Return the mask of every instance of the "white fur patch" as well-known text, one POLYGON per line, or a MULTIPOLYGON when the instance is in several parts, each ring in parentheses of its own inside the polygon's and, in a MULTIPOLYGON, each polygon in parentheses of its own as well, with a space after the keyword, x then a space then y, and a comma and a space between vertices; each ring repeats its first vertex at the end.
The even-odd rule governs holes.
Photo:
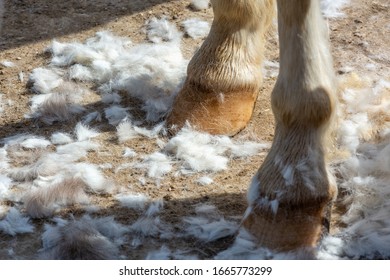
POLYGON ((7 193, 12 184, 12 180, 9 177, 2 174, 0 174, 0 202, 2 199, 3 195, 7 193))
POLYGON ((85 204, 89 202, 89 199, 84 191, 85 187, 85 183, 83 181, 71 178, 59 178, 59 180, 55 180, 45 186, 42 186, 30 192, 28 192, 24 199, 25 208, 30 217, 37 218, 47 217, 52 215, 56 209, 60 208, 67 205, 71 205, 76 203, 85 204))
POLYGON ((99 132, 94 129, 90 128, 87 126, 81 123, 78 123, 75 128, 75 133, 78 141, 82 141, 89 140, 92 138, 97 137, 99 134, 99 132))
POLYGON ((147 26, 147 35, 149 40, 154 43, 160 43, 164 41, 168 42, 171 41, 179 41, 181 38, 182 34, 178 31, 176 27, 167 20, 163 18, 164 19, 162 19, 153 18, 148 21, 147 26))
POLYGON ((130 226, 130 231, 137 236, 134 237, 136 241, 148 237, 158 237, 162 239, 172 238, 173 236, 172 230, 170 226, 163 222, 157 215, 161 210, 163 206, 163 200, 158 200, 151 203, 149 207, 143 216, 142 216, 130 226))
POLYGON ((87 260, 102 259, 120 259, 119 247, 123 242, 123 234, 127 231, 124 226, 118 224, 112 217, 98 218, 94 218, 86 215, 78 220, 67 221, 60 219, 55 219, 56 225, 45 224, 45 231, 42 236, 42 248, 39 257, 43 259, 83 259, 87 260))
POLYGON ((181 250, 172 250, 167 247, 167 246, 164 245, 158 250, 147 253, 146 260, 196 260, 199 258, 195 255, 191 255, 186 252, 181 250))
POLYGON ((60 145, 72 143, 74 141, 71 136, 70 134, 61 132, 55 132, 57 133, 53 133, 51 137, 51 142, 56 145, 60 145))
POLYGON ((22 216, 22 215, 16 208, 12 207, 13 208, 10 208, 8 213, 4 219, 0 221, 0 231, 4 232, 6 234, 13 236, 20 233, 30 233, 34 231, 34 227, 31 223, 29 218, 27 217, 22 216))
POLYGON ((104 110, 106 119, 108 120, 109 124, 113 125, 117 125, 130 116, 128 112, 128 108, 124 108, 118 105, 112 105, 104 110))
POLYGON ((203 176, 201 177, 197 180, 196 181, 199 185, 204 186, 212 184, 214 182, 213 179, 207 176, 203 176))
POLYGON ((237 223, 230 221, 225 220, 217 211, 216 207, 209 205, 199 205, 196 209, 197 216, 183 217, 185 235, 191 236, 196 238, 205 242, 211 242, 232 235, 237 231, 238 227, 237 223))
POLYGON ((125 150, 123 152, 123 157, 127 157, 131 158, 136 156, 137 154, 133 149, 129 148, 125 148, 125 150))
POLYGON ((126 194, 120 193, 115 196, 115 197, 120 203, 123 207, 126 207, 131 209, 140 210, 144 209, 145 205, 149 200, 150 199, 146 196, 142 194, 126 194))
POLYGON ((16 65, 14 62, 5 60, 6 61, 2 61, 0 64, 5 67, 10 68, 15 67, 16 65))
POLYGON ((51 142, 41 137, 32 137, 26 139, 20 143, 21 146, 28 149, 45 148, 52 144, 51 143, 51 142))
POLYGON ((140 163, 135 165, 134 167, 139 168, 146 169, 148 177, 155 178, 159 178, 165 175, 171 171, 172 169, 171 159, 169 159, 167 155, 157 152, 143 158, 145 159, 140 163))
POLYGON ((340 10, 351 1, 347 0, 321 0, 321 9, 324 16, 328 18, 336 18, 344 15, 340 10))
POLYGON ((208 22, 195 18, 191 18, 193 19, 188 19, 182 22, 181 24, 183 27, 187 35, 194 39, 201 39, 205 38, 208 34, 210 30, 210 25, 208 22))
POLYGON ((193 9, 197 11, 204 10, 208 8, 209 8, 209 0, 191 0, 191 4, 190 4, 193 9))
POLYGON ((132 139, 145 137, 148 138, 156 138, 160 133, 164 131, 164 122, 161 123, 156 125, 156 126, 151 129, 144 128, 133 125, 130 120, 126 120, 122 122, 117 126, 117 132, 118 140, 122 143, 132 139))

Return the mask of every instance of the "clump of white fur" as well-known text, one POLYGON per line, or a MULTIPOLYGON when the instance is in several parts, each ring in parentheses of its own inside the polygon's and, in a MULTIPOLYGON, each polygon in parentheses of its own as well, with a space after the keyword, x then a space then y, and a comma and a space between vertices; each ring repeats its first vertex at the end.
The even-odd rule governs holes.
POLYGON ((2 200, 4 195, 8 192, 12 184, 12 180, 7 176, 0 174, 0 201, 2 200))
POLYGON ((199 185, 204 186, 212 184, 214 182, 213 179, 207 176, 203 176, 201 177, 197 180, 196 181, 199 185))
POLYGON ((62 77, 62 72, 63 71, 44 68, 35 68, 31 73, 29 77, 29 84, 32 85, 32 89, 34 93, 39 94, 46 94, 51 93, 61 85, 64 81, 62 77))
POLYGON ((128 112, 128 108, 125 108, 119 105, 112 105, 104 110, 105 116, 105 117, 111 125, 117 125, 128 118, 130 116, 128 112))
POLYGON ((252 156, 256 154, 260 151, 269 147, 269 144, 256 143, 252 142, 234 143, 229 137, 223 136, 213 136, 209 134, 195 131, 187 126, 182 129, 175 137, 171 138, 164 148, 165 152, 172 155, 183 162, 183 167, 191 171, 198 172, 207 171, 216 172, 221 171, 226 169, 230 157, 243 157, 252 156))
POLYGON ((13 207, 14 208, 10 208, 8 213, 4 219, 0 221, 0 233, 1 231, 6 234, 14 236, 15 235, 21 233, 30 233, 34 231, 34 227, 31 223, 29 218, 28 217, 24 217, 17 209, 13 207))
POLYGON ((124 243, 123 234, 127 231, 125 227, 117 223, 112 217, 94 218, 86 215, 79 219, 68 221, 61 219, 55 219, 56 225, 45 224, 45 231, 42 236, 42 241, 43 247, 40 251, 39 257, 43 259, 82 260, 113 259, 120 259, 119 246, 124 243))
POLYGON ((92 138, 97 137, 99 134, 99 132, 87 126, 82 123, 78 123, 76 126, 75 131, 76 136, 78 141, 82 141, 89 140, 92 138))
POLYGON ((167 246, 163 245, 160 249, 153 251, 149 252, 146 257, 146 260, 196 260, 199 258, 195 255, 191 254, 188 252, 181 250, 172 250, 167 247, 167 246))
POLYGON ((163 207, 163 200, 156 200, 150 204, 148 208, 144 214, 130 226, 129 230, 133 237, 132 243, 136 246, 142 244, 145 238, 152 237, 162 239, 169 239, 174 236, 171 227, 163 221, 162 221, 158 215, 163 207))
MULTIPOLYGON (((340 220, 346 225, 334 236, 324 241, 319 254, 319 258, 388 258, 390 254, 390 240, 388 232, 390 231, 390 206, 388 202, 390 198, 390 192, 387 181, 390 176, 389 160, 390 154, 390 140, 386 135, 386 126, 377 122, 377 119, 389 118, 389 104, 388 99, 389 87, 383 86, 376 86, 374 82, 372 89, 348 88, 341 95, 341 107, 345 113, 338 132, 340 148, 349 151, 349 157, 337 162, 334 167, 339 175, 338 187, 341 192, 346 194, 344 200, 340 202, 347 210, 340 220), (372 120, 368 116, 373 116, 372 120)), ((377 85, 386 85, 378 81, 377 85)))
POLYGON ((321 0, 321 9, 324 16, 328 18, 334 18, 339 17, 345 15, 340 11, 345 5, 349 4, 349 0, 321 0))
POLYGON ((210 30, 210 26, 208 22, 195 18, 191 18, 193 19, 188 19, 184 21, 181 23, 187 35, 195 39, 201 39, 205 38, 208 34, 210 30))
MULTIPOLYGON (((132 46, 130 41, 114 36, 108 32, 100 32, 83 44, 79 43, 65 43, 53 42, 50 50, 53 55, 51 67, 70 67, 70 73, 71 79, 76 79, 95 82, 98 90, 104 97, 110 96, 115 97, 119 91, 124 91, 143 102, 143 109, 146 113, 146 121, 156 121, 162 118, 170 108, 174 98, 184 80, 187 62, 181 55, 179 35, 173 32, 174 28, 168 21, 154 19, 149 22, 149 33, 151 38, 158 43, 132 46), (155 38, 163 38, 158 40, 155 38)), ((36 80, 30 78, 34 83, 33 90, 47 92, 58 87, 65 78, 65 74, 56 72, 48 74, 53 77, 47 81, 43 79, 36 80)), ((117 116, 114 120, 109 119, 114 125, 120 122, 117 116)), ((110 115, 110 111, 106 111, 106 115, 110 115)))
POLYGON ((85 194, 86 185, 80 178, 66 178, 58 182, 55 182, 46 186, 42 186, 28 193, 24 199, 24 203, 26 210, 30 217, 39 218, 51 216, 57 208, 67 205, 71 205, 76 203, 85 204, 89 202, 88 196, 85 194))
POLYGON ((42 149, 47 147, 52 144, 51 143, 51 142, 42 137, 39 137, 34 136, 27 138, 20 143, 20 146, 27 149, 37 149, 41 148, 42 149))
POLYGON ((190 4, 193 9, 197 11, 204 10, 208 8, 209 8, 209 0, 191 0, 191 2, 190 4))
POLYGON ((67 144, 68 144, 74 141, 70 135, 66 133, 60 132, 55 132, 57 133, 53 133, 51 137, 51 142, 56 145, 67 144))
POLYGON ((186 235, 194 237, 203 241, 204 242, 211 242, 227 236, 232 236, 238 229, 237 223, 230 221, 226 221, 217 211, 215 207, 210 206, 199 205, 196 209, 197 216, 185 217, 183 219, 185 226, 183 227, 186 235))
POLYGON ((172 166, 171 161, 168 157, 168 156, 162 153, 158 152, 157 152, 150 155, 146 156, 142 162, 135 165, 134 166, 134 167, 144 169, 146 169, 148 177, 155 178, 159 178, 170 172, 172 170, 172 166))
POLYGON ((147 35, 149 40, 154 43, 160 43, 164 41, 166 42, 173 41, 178 41, 181 39, 181 35, 182 35, 177 29, 175 25, 171 24, 167 19, 163 18, 162 19, 152 18, 147 23, 147 35))
MULTIPOLYGON (((2 140, 8 149, 12 149, 14 155, 23 154, 23 149, 28 148, 40 148, 34 153, 32 153, 30 163, 20 167, 7 168, 7 175, 1 185, 0 191, 4 192, 5 197, 13 201, 23 202, 27 213, 32 217, 43 217, 52 216, 56 211, 66 206, 77 204, 84 206, 89 203, 89 197, 86 193, 104 193, 111 192, 113 188, 112 182, 105 178, 98 166, 84 162, 77 162, 86 156, 89 151, 98 149, 99 145, 88 140, 98 135, 97 131, 86 126, 79 122, 75 127, 76 142, 69 134, 57 132, 53 134, 51 139, 57 144, 55 152, 46 150, 46 146, 51 143, 44 139, 31 135, 24 134, 6 138, 2 140), (8 185, 14 182, 13 192, 10 193, 8 185)), ((5 148, 1 154, 5 159, 0 158, 1 166, 8 167, 7 152, 5 148)))
POLYGON ((37 94, 31 98, 31 114, 27 115, 28 118, 33 118, 38 119, 47 124, 51 124, 57 121, 66 121, 74 118, 74 116, 84 112, 84 107, 78 103, 85 93, 84 89, 73 83, 68 82, 64 82, 62 78, 57 73, 48 69, 36 68, 30 76, 30 80, 29 82, 33 84, 32 88, 37 94))
POLYGON ((140 210, 144 209, 145 206, 149 199, 148 197, 142 194, 132 194, 120 193, 115 196, 115 197, 120 203, 123 206, 131 209, 140 210))
MULTIPOLYGON (((10 68, 15 67, 16 65, 14 62, 5 60, 0 63, 0 64, 5 67, 10 68)), ((1 1, 0 0, 0 5, 2 5, 1 3, 3 2, 1 1)), ((1 11, 0 13, 1 15, 1 11)))
POLYGON ((134 125, 130 120, 126 119, 126 120, 120 123, 117 127, 117 134, 119 142, 122 143, 132 139, 139 138, 148 138, 150 139, 157 138, 160 133, 164 133, 164 122, 162 122, 158 124, 151 129, 144 128, 134 125))

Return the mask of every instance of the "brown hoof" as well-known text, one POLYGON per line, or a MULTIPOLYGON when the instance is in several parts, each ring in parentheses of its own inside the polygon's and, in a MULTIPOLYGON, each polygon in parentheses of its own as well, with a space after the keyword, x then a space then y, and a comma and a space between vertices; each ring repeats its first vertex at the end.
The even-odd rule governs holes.
POLYGON ((256 208, 244 220, 243 225, 258 241, 259 245, 278 251, 292 251, 304 248, 315 248, 323 235, 323 223, 326 205, 313 203, 312 205, 289 206, 285 205, 279 206, 276 213, 270 209, 256 208))
POLYGON ((207 132, 216 135, 227 135, 231 136, 236 134, 246 127, 251 118, 257 97, 258 92, 231 92, 227 93, 219 92, 202 91, 186 83, 183 88, 179 93, 174 102, 173 107, 167 118, 167 127, 170 129, 171 133, 175 133, 188 122, 193 127, 199 130, 207 132))

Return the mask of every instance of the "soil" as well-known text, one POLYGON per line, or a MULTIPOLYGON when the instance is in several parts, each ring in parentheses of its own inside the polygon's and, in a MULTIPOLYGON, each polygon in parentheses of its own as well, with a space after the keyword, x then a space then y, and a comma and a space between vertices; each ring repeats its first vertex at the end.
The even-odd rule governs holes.
MULTIPOLYGON (((166 17, 171 21, 180 24, 183 20, 196 17, 211 22, 213 17, 212 8, 202 11, 193 11, 189 5, 189 1, 147 0, 119 0, 115 1, 101 0, 71 0, 67 1, 23 0, 6 0, 0 40, 0 61, 13 61, 17 67, 5 67, 0 65, 0 90, 3 100, 12 100, 12 106, 5 106, 0 118, 0 139, 14 134, 28 133, 50 137, 53 132, 62 131, 73 131, 77 120, 71 122, 44 126, 26 119, 24 115, 29 112, 29 101, 32 94, 27 85, 28 75, 33 69, 48 65, 49 58, 45 51, 53 39, 61 41, 82 41, 94 35, 97 31, 108 30, 119 36, 128 37, 135 43, 147 41, 143 28, 146 21, 153 17, 166 17)), ((234 219, 241 216, 246 208, 245 197, 247 186, 265 157, 265 152, 249 159, 232 161, 227 171, 212 174, 214 182, 211 186, 200 187, 195 182, 198 177, 209 174, 198 174, 188 178, 169 176, 164 177, 157 186, 155 180, 146 179, 146 184, 141 184, 138 178, 144 174, 142 170, 124 170, 118 173, 113 171, 126 161, 121 155, 125 146, 130 147, 140 154, 151 153, 159 149, 155 142, 142 139, 137 139, 121 144, 117 142, 115 128, 105 123, 98 127, 102 133, 98 140, 102 148, 97 152, 91 152, 88 157, 88 161, 98 165, 109 163, 113 166, 104 170, 104 174, 117 186, 126 187, 130 186, 136 192, 144 193, 153 199, 164 199, 165 203, 161 218, 168 223, 178 226, 182 216, 194 215, 194 207, 200 203, 208 203, 216 206, 221 215, 234 219)), ((339 76, 345 75, 347 67, 352 67, 358 74, 363 75, 369 71, 364 67, 372 62, 378 66, 372 76, 389 78, 390 58, 389 50, 390 42, 390 5, 388 0, 353 0, 353 4, 344 8, 345 17, 329 20, 330 35, 335 68, 339 76)), ((276 78, 266 78, 258 98, 253 117, 247 128, 235 137, 269 142, 273 140, 274 121, 270 104, 270 94, 276 78)), ((116 220, 124 224, 130 224, 142 214, 123 208, 109 195, 94 196, 95 201, 102 209, 97 215, 114 215, 116 220)), ((204 244, 188 239, 165 241, 170 247, 197 252, 200 258, 211 258, 214 254, 231 243, 229 239, 210 244, 204 244)), ((4 242, 20 244, 14 248, 16 256, 26 259, 33 259, 41 245, 40 235, 32 236, 31 234, 12 237, 0 234, 4 242)), ((162 243, 156 239, 144 244, 142 250, 132 250, 130 246, 123 246, 122 252, 126 259, 142 259, 150 249, 158 249, 162 243)), ((278 61, 277 35, 273 29, 268 36, 265 58, 272 61, 278 61)), ((203 41, 184 37, 181 49, 186 58, 190 58, 203 41)), ((60 214, 65 217, 70 214, 79 216, 84 212, 76 206, 63 210, 60 214)), ((90 106, 102 107, 96 94, 92 94, 85 102, 90 106)), ((42 225, 50 219, 33 220, 39 231, 43 230, 42 225)), ((6 257, 0 250, 0 259, 6 257)))

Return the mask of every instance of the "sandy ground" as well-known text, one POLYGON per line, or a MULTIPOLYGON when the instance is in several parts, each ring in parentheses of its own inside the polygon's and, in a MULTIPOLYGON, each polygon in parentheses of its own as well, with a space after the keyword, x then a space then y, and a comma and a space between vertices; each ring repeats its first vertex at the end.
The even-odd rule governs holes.
MULTIPOLYGON (((148 39, 143 31, 145 21, 153 17, 166 17, 173 23, 179 23, 185 19, 194 17, 212 22, 212 10, 194 11, 189 6, 189 1, 137 0, 129 1, 125 0, 111 1, 104 0, 62 1, 42 1, 5 0, 5 12, 0 38, 0 61, 13 61, 17 66, 11 68, 0 65, 0 92, 3 100, 10 100, 9 106, 5 106, 0 119, 0 139, 12 135, 22 133, 31 133, 49 138, 52 133, 58 131, 72 132, 78 120, 47 126, 27 120, 24 115, 29 112, 29 101, 32 94, 27 85, 28 76, 34 68, 48 65, 49 57, 44 51, 54 38, 62 42, 81 41, 93 36, 97 31, 108 30, 119 36, 128 37, 135 43, 144 42, 148 39)), ((113 171, 126 161, 121 155, 125 146, 130 147, 140 154, 150 153, 159 149, 154 140, 136 139, 121 145, 116 139, 116 128, 104 123, 97 127, 103 133, 97 138, 102 148, 97 152, 91 152, 88 156, 88 161, 98 165, 110 163, 112 168, 103 169, 105 176, 111 179, 116 186, 131 186, 135 192, 144 193, 153 199, 164 199, 165 203, 161 217, 169 224, 179 225, 182 215, 194 215, 194 207, 200 203, 208 203, 216 206, 221 215, 234 218, 240 217, 245 210, 245 193, 252 177, 264 159, 265 153, 246 159, 231 161, 227 171, 212 174, 214 182, 208 186, 199 186, 195 180, 204 174, 198 174, 188 177, 165 176, 157 186, 155 180, 146 178, 146 184, 140 184, 139 177, 143 175, 143 170, 127 170, 117 173, 113 171)), ((385 0, 372 1, 366 0, 354 0, 352 4, 344 9, 345 17, 329 20, 330 32, 335 68, 339 76, 344 75, 352 69, 360 75, 367 73, 373 77, 388 77, 390 64, 390 21, 389 2, 385 0), (366 66, 373 63, 377 66, 375 71, 369 71, 366 66)), ((273 140, 274 121, 270 107, 269 96, 276 78, 266 78, 259 96, 252 121, 247 128, 235 137, 266 142, 273 140)), ((17 244, 13 247, 18 258, 35 258, 37 250, 41 247, 40 235, 29 234, 12 237, 0 233, 0 239, 7 244, 17 244)), ((115 215, 115 219, 122 224, 128 224, 138 218, 140 214, 122 207, 109 195, 99 195, 94 198, 96 203, 103 208, 97 215, 115 215)), ((210 244, 201 244, 197 241, 187 238, 181 240, 169 241, 170 245, 183 249, 196 250, 201 258, 209 258, 229 244, 232 240, 224 240, 210 244)), ((140 250, 132 250, 131 246, 123 245, 122 252, 126 258, 143 258, 148 250, 158 248, 158 241, 152 240, 145 243, 140 250)), ((278 59, 276 32, 271 32, 268 39, 266 54, 267 60, 274 61, 278 59)), ((185 37, 182 44, 182 50, 186 58, 190 58, 196 48, 201 44, 202 40, 185 37)), ((87 107, 103 108, 97 95, 91 94, 86 101, 87 107)), ((82 214, 83 210, 75 206, 63 210, 60 214, 65 217, 70 214, 77 216, 82 214)), ((50 219, 35 219, 38 233, 42 230, 42 225, 50 219)), ((24 165, 20 158, 13 162, 14 166, 24 165)), ((0 259, 8 256, 0 254, 0 259)))

